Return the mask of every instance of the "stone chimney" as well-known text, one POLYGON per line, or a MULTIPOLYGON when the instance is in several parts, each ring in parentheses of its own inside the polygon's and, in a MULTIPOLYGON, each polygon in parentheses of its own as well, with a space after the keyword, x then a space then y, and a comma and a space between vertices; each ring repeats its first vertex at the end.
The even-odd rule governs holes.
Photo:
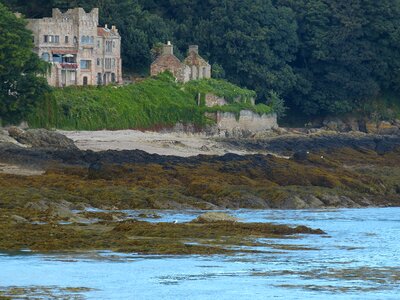
POLYGON ((197 54, 199 53, 198 49, 199 49, 198 45, 190 45, 189 48, 189 53, 192 53, 193 52, 197 54))
POLYGON ((112 30, 114 32, 118 33, 118 30, 115 25, 112 25, 111 31, 112 30))
POLYGON ((173 46, 169 40, 166 45, 163 45, 163 55, 173 55, 173 46))
POLYGON ((52 17, 55 18, 62 16, 62 11, 61 13, 60 9, 56 8, 53 8, 52 11, 52 17))

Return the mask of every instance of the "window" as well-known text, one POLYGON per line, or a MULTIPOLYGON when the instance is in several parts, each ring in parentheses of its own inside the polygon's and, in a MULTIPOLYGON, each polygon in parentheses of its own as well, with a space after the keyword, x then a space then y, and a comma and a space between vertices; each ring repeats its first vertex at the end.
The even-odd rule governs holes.
POLYGON ((60 63, 62 63, 62 55, 58 54, 53 54, 53 62, 60 63))
POLYGON ((112 41, 106 41, 106 52, 108 53, 112 53, 112 41))
POLYGON ((81 59, 80 64, 81 69, 87 70, 91 68, 91 61, 89 60, 82 60, 81 59))
POLYGON ((99 73, 97 75, 97 84, 100 85, 102 84, 102 75, 103 74, 99 73))
POLYGON ((115 73, 112 73, 111 75, 111 79, 112 83, 115 83, 116 82, 116 78, 115 73))
POLYGON ((98 57, 97 62, 97 66, 101 66, 101 61, 98 57))
POLYGON ((107 69, 111 69, 111 58, 105 58, 105 68, 107 69))
POLYGON ((100 48, 101 46, 100 40, 98 40, 97 43, 97 48, 100 48))
POLYGON ((75 45, 78 43, 78 40, 76 36, 75 35, 73 41, 75 45))
POLYGON ((84 76, 86 77, 83 77, 83 84, 84 86, 88 85, 88 77, 84 76))
POLYGON ((91 37, 87 36, 82 36, 81 39, 81 43, 84 44, 93 44, 94 42, 94 38, 92 35, 91 37))
POLYGON ((43 60, 47 62, 51 61, 50 60, 50 54, 46 52, 44 54, 43 52, 41 56, 42 60, 43 60))
POLYGON ((44 35, 44 43, 59 43, 59 36, 57 35, 44 35))
POLYGON ((69 42, 69 37, 67 36, 65 36, 65 44, 68 44, 69 42))
POLYGON ((115 68, 115 59, 113 57, 112 62, 112 68, 115 68))
POLYGON ((70 80, 74 82, 76 81, 76 73, 74 72, 70 72, 70 80))

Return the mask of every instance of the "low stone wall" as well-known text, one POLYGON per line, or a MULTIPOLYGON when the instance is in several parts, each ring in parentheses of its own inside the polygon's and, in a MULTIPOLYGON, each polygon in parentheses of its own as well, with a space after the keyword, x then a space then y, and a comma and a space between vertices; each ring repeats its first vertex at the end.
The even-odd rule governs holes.
POLYGON ((211 93, 207 93, 205 96, 205 105, 208 107, 218 106, 222 106, 228 104, 228 103, 224 98, 220 97, 217 96, 211 93))
POLYGON ((239 119, 237 119, 235 113, 224 112, 220 112, 216 113, 216 121, 217 127, 219 131, 224 131, 228 133, 236 133, 240 131, 245 131, 253 133, 274 129, 279 127, 277 122, 277 118, 276 114, 268 114, 260 115, 251 111, 245 110, 241 111, 239 119))
MULTIPOLYGON (((226 105, 229 104, 227 100, 225 98, 217 96, 216 95, 211 93, 207 93, 205 96, 205 104, 207 107, 220 106, 226 105)), ((247 100, 248 101, 253 105, 255 105, 255 99, 252 98, 247 100)), ((239 96, 238 98, 233 101, 236 102, 240 102, 241 100, 241 98, 239 96)))

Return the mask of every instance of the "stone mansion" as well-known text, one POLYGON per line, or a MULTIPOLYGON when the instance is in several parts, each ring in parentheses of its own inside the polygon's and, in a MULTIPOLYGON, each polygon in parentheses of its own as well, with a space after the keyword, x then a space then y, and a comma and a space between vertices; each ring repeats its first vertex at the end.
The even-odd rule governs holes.
POLYGON ((57 87, 63 87, 73 85, 99 85, 113 83, 122 83, 121 38, 119 33, 116 27, 99 27, 99 10, 96 8, 87 14, 83 8, 74 8, 63 13, 58 9, 53 9, 51 18, 33 19, 28 19, 28 29, 33 32, 34 46, 34 51, 44 60, 51 63, 51 70, 48 75, 48 81, 50 85, 57 87))

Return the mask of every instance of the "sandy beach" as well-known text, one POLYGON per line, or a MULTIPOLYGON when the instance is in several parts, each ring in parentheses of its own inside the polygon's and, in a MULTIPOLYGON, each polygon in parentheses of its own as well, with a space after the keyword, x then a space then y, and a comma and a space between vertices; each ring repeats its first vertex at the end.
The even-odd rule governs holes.
POLYGON ((207 155, 223 155, 227 153, 244 154, 253 154, 261 152, 253 152, 226 147, 226 145, 221 143, 216 139, 211 137, 199 134, 173 133, 144 132, 136 130, 123 130, 119 131, 58 131, 62 134, 73 140, 78 147, 82 150, 104 151, 105 150, 141 150, 151 154, 170 155, 185 157, 195 156, 200 154, 207 155))

